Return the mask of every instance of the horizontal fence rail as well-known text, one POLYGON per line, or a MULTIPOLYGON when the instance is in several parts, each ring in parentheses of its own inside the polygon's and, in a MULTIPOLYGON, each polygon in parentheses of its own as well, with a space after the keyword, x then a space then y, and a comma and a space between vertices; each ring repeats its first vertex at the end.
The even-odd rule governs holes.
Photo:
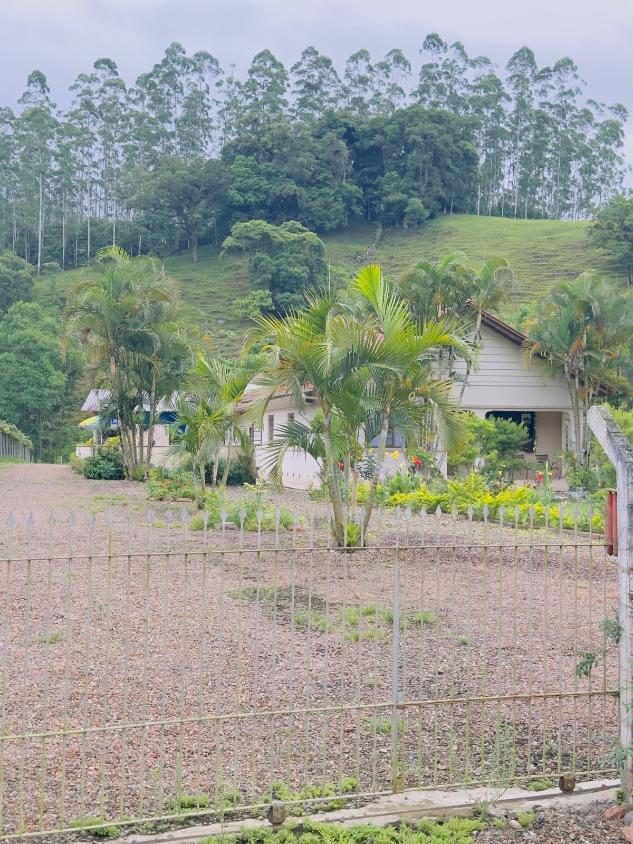
POLYGON ((570 772, 591 777, 616 770, 618 720, 617 567, 598 537, 578 531, 522 529, 513 515, 482 521, 445 514, 377 513, 367 548, 331 549, 322 511, 313 511, 283 528, 278 517, 266 532, 261 517, 254 531, 230 527, 224 517, 218 529, 190 530, 191 512, 178 507, 134 521, 113 512, 67 519, 9 518, 0 553, 2 663, 0 681, 0 835, 42 834, 83 825, 246 811, 278 800, 332 807, 340 802, 410 788, 435 788, 469 784, 506 785, 570 772))

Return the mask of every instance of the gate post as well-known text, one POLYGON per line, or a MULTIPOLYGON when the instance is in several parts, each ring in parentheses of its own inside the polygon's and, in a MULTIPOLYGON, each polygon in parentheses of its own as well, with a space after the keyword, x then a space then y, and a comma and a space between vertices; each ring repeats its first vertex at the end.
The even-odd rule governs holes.
POLYGON ((396 556, 394 568, 394 575, 392 631, 391 684, 391 784, 393 793, 403 792, 404 786, 400 761, 400 730, 398 705, 402 700, 399 688, 400 627, 401 621, 401 591, 399 553, 399 542, 396 549, 396 556))
POLYGON ((619 659, 619 745, 623 752, 620 764, 622 784, 627 800, 631 800, 633 787, 633 692, 632 688, 633 610, 632 580, 633 576, 633 447, 615 420, 610 410, 605 407, 592 406, 588 414, 589 427, 615 467, 617 480, 617 522, 619 587, 618 612, 620 626, 619 659))

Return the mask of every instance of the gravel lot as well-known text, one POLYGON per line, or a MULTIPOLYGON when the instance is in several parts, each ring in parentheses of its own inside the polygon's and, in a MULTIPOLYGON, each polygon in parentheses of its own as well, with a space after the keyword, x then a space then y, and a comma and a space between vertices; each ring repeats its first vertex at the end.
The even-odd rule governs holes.
POLYGON ((303 524, 276 540, 230 531, 189 532, 187 506, 147 503, 142 483, 84 481, 62 466, 30 465, 0 468, 0 519, 14 513, 0 545, 0 557, 21 558, 2 565, 3 642, 1 731, 4 736, 0 778, 4 831, 57 827, 87 815, 139 817, 167 813, 182 793, 208 795, 211 806, 229 798, 247 804, 260 802, 277 781, 296 791, 353 777, 360 793, 389 790, 393 774, 412 787, 557 775, 558 770, 610 770, 617 726, 615 699, 600 692, 617 688, 617 656, 601 626, 617 604, 617 571, 602 549, 583 545, 542 546, 558 538, 515 532, 446 518, 408 521, 390 514, 374 527, 374 548, 349 554, 313 546, 323 541, 323 509, 296 492, 270 496, 303 516, 303 524), (397 676, 400 707, 392 714, 393 634, 399 637, 397 676), (400 626, 393 624, 395 565, 399 567, 400 626), (392 767, 392 731, 398 736, 397 766, 392 767), (575 668, 583 662, 590 670, 580 677, 575 668))

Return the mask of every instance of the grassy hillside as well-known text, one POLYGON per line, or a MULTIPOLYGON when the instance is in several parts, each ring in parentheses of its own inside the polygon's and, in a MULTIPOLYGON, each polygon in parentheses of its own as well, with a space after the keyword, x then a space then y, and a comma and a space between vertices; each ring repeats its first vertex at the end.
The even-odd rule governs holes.
MULTIPOLYGON (((419 232, 385 231, 379 244, 373 249, 376 227, 367 226, 324 238, 330 262, 354 272, 358 265, 356 257, 380 263, 387 275, 396 276, 421 259, 434 259, 450 251, 460 250, 466 253, 470 263, 477 266, 490 256, 502 256, 509 260, 516 274, 517 285, 514 297, 516 302, 529 302, 540 296, 558 279, 572 277, 587 269, 595 269, 611 275, 605 258, 590 246, 587 239, 588 222, 533 221, 455 215, 429 221, 419 232)), ((237 316, 234 302, 249 292, 247 261, 237 256, 220 256, 217 248, 203 247, 198 264, 193 264, 188 254, 182 254, 166 259, 166 269, 180 282, 187 320, 200 326, 212 336, 221 352, 231 352, 238 348, 248 321, 237 316)), ((86 270, 77 270, 38 279, 34 299, 51 310, 58 311, 63 305, 65 288, 77 281, 86 270)))

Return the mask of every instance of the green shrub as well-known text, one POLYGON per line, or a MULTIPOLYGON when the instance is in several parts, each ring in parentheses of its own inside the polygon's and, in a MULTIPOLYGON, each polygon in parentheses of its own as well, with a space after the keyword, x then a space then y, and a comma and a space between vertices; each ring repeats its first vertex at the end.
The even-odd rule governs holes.
POLYGON ((533 811, 526 812, 517 814, 517 820, 521 827, 525 829, 530 828, 533 824, 536 818, 536 813, 533 811))
POLYGON ((79 457, 75 454, 71 454, 69 459, 69 463, 71 470, 79 474, 82 474, 83 466, 85 462, 85 459, 79 457))
MULTIPOLYGON (((253 469, 251 457, 249 455, 239 454, 238 456, 231 459, 227 480, 227 486, 240 486, 247 484, 254 483, 256 479, 253 469)), ((225 467, 225 460, 221 458, 218 462, 217 475, 218 482, 222 479, 225 467)), ((210 483, 212 479, 209 472, 207 479, 210 483)))
POLYGON ((180 498, 195 499, 195 493, 192 482, 191 476, 189 473, 178 471, 172 471, 157 467, 150 470, 148 482, 148 495, 150 499, 172 501, 180 498))
POLYGON ((544 777, 531 781, 527 786, 527 790, 533 792, 538 792, 553 788, 555 783, 550 779, 544 777))
POLYGON ((95 837, 100 838, 116 838, 120 836, 121 832, 120 828, 114 824, 106 824, 104 817, 88 816, 74 820, 70 822, 70 827, 80 830, 84 830, 95 837), (89 828, 95 826, 94 830, 89 828))
POLYGON ((125 470, 123 460, 121 453, 118 449, 103 446, 95 450, 95 452, 84 460, 81 468, 81 472, 85 478, 93 480, 122 480, 125 476, 125 470))
MULTIPOLYGON (((253 532, 258 530, 258 512, 262 512, 261 531, 266 532, 272 532, 276 530, 276 508, 266 501, 265 493, 260 491, 241 499, 228 499, 222 490, 215 489, 207 492, 205 499, 205 510, 207 514, 207 528, 212 529, 221 526, 221 515, 222 511, 226 512, 226 522, 241 526, 241 512, 244 512, 244 530, 253 532)), ((280 508, 279 527, 285 529, 289 529, 293 526, 294 520, 292 513, 285 508, 280 508)), ((204 514, 196 514, 191 520, 189 526, 191 530, 204 530, 204 514)))

